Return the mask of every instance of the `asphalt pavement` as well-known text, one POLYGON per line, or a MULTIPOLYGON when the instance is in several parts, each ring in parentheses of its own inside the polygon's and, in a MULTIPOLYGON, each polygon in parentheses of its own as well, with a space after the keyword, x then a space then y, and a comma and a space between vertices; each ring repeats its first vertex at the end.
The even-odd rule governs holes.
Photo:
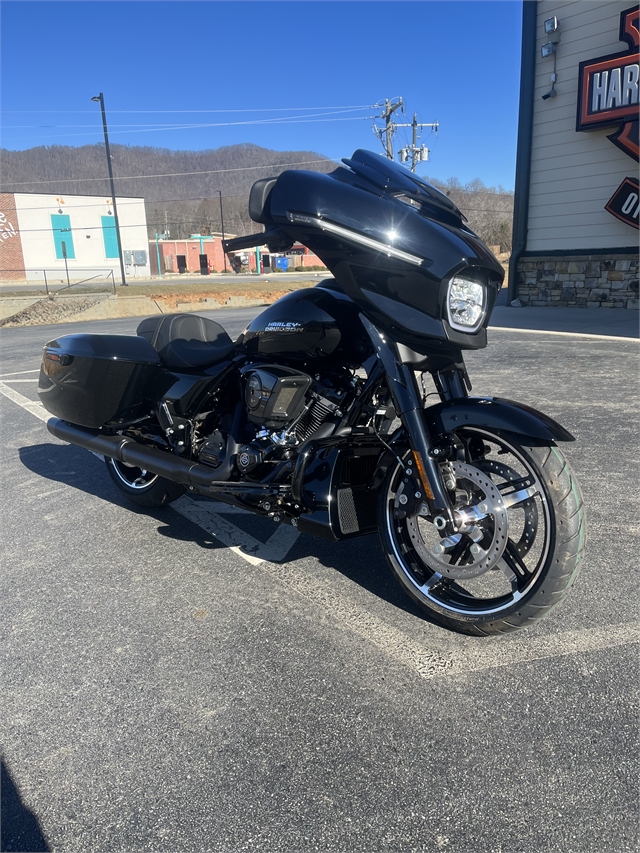
MULTIPOLYGON (((56 335, 86 331, 133 334, 137 319, 6 329, 0 333, 0 415, 2 419, 2 506, 0 739, 3 756, 1 850, 53 850, 68 853, 250 851, 525 853, 627 853, 638 847, 637 543, 637 312, 576 311, 568 328, 568 309, 496 308, 487 348, 466 358, 475 393, 508 397, 541 409, 564 424, 578 439, 563 448, 584 490, 590 539, 584 568, 563 604, 533 629, 499 638, 478 639, 451 633, 429 622, 395 588, 375 536, 332 545, 219 504, 186 498, 172 508, 147 513, 131 509, 115 490, 100 460, 49 435, 35 390, 41 345, 56 335)), ((235 335, 259 309, 210 312, 235 335)))

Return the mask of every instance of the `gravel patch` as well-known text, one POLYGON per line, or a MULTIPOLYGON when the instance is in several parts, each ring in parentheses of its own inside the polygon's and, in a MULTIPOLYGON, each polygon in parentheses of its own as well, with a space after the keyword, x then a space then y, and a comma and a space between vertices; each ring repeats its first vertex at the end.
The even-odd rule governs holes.
POLYGON ((0 327, 15 327, 20 326, 43 325, 61 322, 78 314, 97 304, 104 299, 103 295, 99 296, 57 299, 53 297, 49 297, 33 304, 11 316, 0 320, 0 327))

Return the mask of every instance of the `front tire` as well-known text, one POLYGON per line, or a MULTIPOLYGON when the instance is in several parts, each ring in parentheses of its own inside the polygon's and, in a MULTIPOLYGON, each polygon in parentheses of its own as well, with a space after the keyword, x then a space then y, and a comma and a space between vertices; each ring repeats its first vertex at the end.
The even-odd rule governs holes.
POLYGON ((557 447, 527 447, 484 429, 467 427, 455 433, 455 457, 448 464, 446 477, 462 532, 454 537, 444 537, 433 524, 425 504, 413 499, 420 487, 411 468, 410 455, 390 470, 380 491, 379 518, 382 544, 391 570, 405 592, 438 623, 459 632, 475 635, 501 634, 529 626, 545 615, 563 599, 578 574, 585 551, 586 529, 582 493, 565 457, 557 447))
POLYGON ((105 458, 108 473, 118 490, 131 502, 139 506, 147 508, 155 508, 167 505, 181 497, 185 492, 185 488, 154 473, 134 466, 130 466, 111 458, 105 458))

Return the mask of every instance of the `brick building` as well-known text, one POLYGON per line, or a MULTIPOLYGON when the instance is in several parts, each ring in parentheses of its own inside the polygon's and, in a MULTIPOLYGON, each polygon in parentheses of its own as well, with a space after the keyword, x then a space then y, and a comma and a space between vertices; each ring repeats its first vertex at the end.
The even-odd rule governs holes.
POLYGON ((638 99, 639 75, 638 57, 639 23, 638 6, 630 7, 628 2, 587 3, 573 0, 529 0, 523 4, 522 62, 512 258, 510 264, 509 297, 527 305, 638 308, 638 99))
MULTIPOLYGON (((196 273, 200 272, 200 255, 206 255, 208 270, 221 272, 224 268, 224 257, 221 234, 211 236, 194 236, 190 238, 180 240, 160 239, 149 241, 150 270, 152 275, 185 272, 196 273)), ((230 269, 228 261, 226 267, 230 269)))
MULTIPOLYGON (((216 234, 209 236, 193 235, 189 238, 180 240, 160 239, 149 241, 149 251, 151 274, 180 273, 201 273, 201 264, 206 263, 206 268, 211 272, 222 272, 225 268, 225 260, 222 245, 222 235, 216 234)), ((261 271, 268 271, 273 268, 293 269, 297 266, 309 267, 322 265, 321 260, 306 247, 301 244, 295 244, 289 251, 271 255, 266 245, 260 248, 261 271), (286 267, 282 262, 283 258, 286 262, 286 267)), ((230 271, 256 272, 256 254, 255 249, 233 253, 231 258, 227 258, 226 268, 230 271)), ((229 238, 235 235, 224 235, 229 238)))

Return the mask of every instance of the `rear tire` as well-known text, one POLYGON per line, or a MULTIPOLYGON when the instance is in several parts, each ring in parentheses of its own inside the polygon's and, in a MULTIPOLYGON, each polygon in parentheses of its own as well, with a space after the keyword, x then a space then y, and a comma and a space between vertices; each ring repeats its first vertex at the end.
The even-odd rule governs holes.
POLYGON ((435 529, 425 504, 410 500, 420 485, 407 472, 410 457, 390 470, 380 491, 379 524, 382 545, 393 574, 403 589, 433 620, 457 632, 483 636, 513 631, 531 625, 550 611, 563 599, 579 572, 586 546, 586 525, 582 493, 565 457, 557 447, 528 447, 484 429, 468 427, 454 434, 459 453, 452 469, 456 485, 456 509, 477 509, 484 517, 459 529, 466 530, 455 545, 435 529))
POLYGON ((105 458, 108 473, 118 490, 131 502, 139 506, 147 508, 158 508, 172 503, 184 494, 186 490, 182 485, 175 483, 146 470, 133 466, 129 466, 117 460, 110 458, 105 458))

